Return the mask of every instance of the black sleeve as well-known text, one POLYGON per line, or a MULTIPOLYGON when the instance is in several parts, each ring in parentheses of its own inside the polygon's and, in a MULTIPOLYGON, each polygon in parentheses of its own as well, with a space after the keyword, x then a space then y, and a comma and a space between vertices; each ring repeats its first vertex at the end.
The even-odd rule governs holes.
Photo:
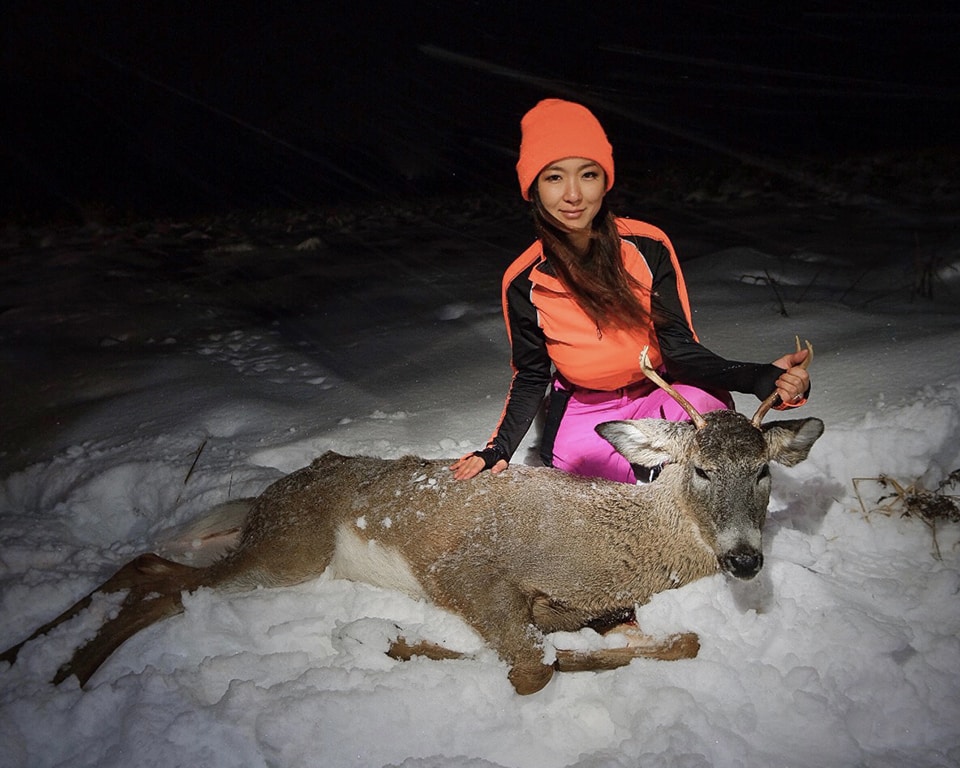
POLYGON ((656 333, 667 374, 674 380, 710 389, 719 389, 753 394, 762 400, 775 390, 775 383, 783 371, 775 365, 730 361, 718 356, 697 341, 686 319, 677 285, 677 274, 667 246, 662 242, 648 238, 639 238, 637 243, 653 274, 652 308, 656 333))
POLYGON ((529 429, 540 408, 552 376, 552 366, 546 347, 546 341, 537 319, 537 312, 530 299, 531 285, 528 270, 517 277, 507 288, 507 314, 510 330, 512 363, 514 374, 508 393, 504 411, 496 433, 485 450, 477 453, 485 458, 488 467, 501 458, 509 461, 529 429))

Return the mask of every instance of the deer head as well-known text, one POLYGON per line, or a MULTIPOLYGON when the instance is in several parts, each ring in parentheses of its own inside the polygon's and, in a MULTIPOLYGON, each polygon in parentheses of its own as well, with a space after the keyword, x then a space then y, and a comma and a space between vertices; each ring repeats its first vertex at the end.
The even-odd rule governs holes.
MULTIPOLYGON (((775 401, 775 394, 763 402, 752 419, 730 409, 701 414, 651 367, 645 348, 641 356, 641 366, 646 376, 673 397, 690 416, 691 422, 673 422, 656 419, 609 422, 599 425, 596 430, 631 462, 647 466, 666 464, 663 474, 651 487, 651 494, 658 484, 662 484, 662 493, 695 521, 704 540, 716 552, 719 569, 741 579, 752 579, 762 568, 762 528, 765 520, 771 485, 769 464, 774 461, 789 467, 805 459, 814 443, 823 432, 823 422, 814 418, 780 421, 762 425, 762 420, 775 401)), ((812 346, 807 342, 810 353, 805 364, 812 358, 812 346)))

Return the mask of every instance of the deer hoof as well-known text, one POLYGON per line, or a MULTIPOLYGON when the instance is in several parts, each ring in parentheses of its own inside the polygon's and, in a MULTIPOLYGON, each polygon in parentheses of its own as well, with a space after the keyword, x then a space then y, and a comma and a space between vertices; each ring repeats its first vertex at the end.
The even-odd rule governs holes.
POLYGON ((698 655, 700 648, 699 636, 695 633, 681 633, 670 637, 667 642, 664 655, 660 657, 664 660, 671 660, 695 658, 698 655))
POLYGON ((553 666, 542 664, 517 664, 510 669, 508 677, 518 694, 525 695, 536 693, 546 686, 551 679, 555 671, 553 666))

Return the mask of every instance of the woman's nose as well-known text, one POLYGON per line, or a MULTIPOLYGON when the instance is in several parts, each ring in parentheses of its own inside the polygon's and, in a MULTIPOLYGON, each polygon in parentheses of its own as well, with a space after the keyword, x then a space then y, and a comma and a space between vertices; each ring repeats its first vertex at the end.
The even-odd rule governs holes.
POLYGON ((569 202, 575 202, 580 200, 582 196, 580 185, 576 179, 567 180, 564 191, 564 199, 569 202))

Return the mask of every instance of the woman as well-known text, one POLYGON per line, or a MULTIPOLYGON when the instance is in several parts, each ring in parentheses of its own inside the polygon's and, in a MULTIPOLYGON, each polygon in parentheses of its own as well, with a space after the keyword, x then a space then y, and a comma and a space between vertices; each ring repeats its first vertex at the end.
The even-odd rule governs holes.
POLYGON ((729 391, 753 393, 762 400, 776 389, 784 407, 802 405, 809 390, 809 375, 800 365, 809 352, 788 353, 771 364, 738 363, 718 357, 700 344, 692 328, 691 314, 681 270, 670 241, 662 231, 646 223, 612 216, 604 199, 614 182, 613 150, 600 123, 585 106, 549 98, 537 104, 521 121, 522 139, 517 170, 522 196, 532 204, 538 239, 510 267, 503 277, 502 298, 514 373, 500 422, 486 448, 466 455, 450 466, 457 479, 467 479, 488 468, 495 474, 505 469, 540 408, 548 384, 551 392, 540 452, 545 463, 573 473, 631 483, 652 480, 655 474, 631 466, 593 428, 602 421, 645 418, 688 419, 675 401, 646 379, 639 367, 640 350, 649 345, 650 360, 701 413, 733 406, 729 391))

